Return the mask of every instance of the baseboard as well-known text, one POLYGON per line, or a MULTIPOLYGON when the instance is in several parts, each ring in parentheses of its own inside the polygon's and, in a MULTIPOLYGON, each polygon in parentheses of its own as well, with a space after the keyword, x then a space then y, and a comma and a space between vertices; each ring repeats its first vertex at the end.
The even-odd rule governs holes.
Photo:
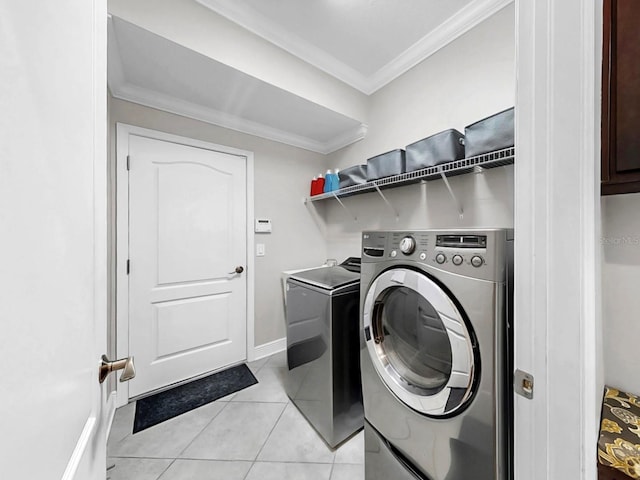
MULTIPOLYGON (((73 453, 62 477, 62 480, 79 480, 88 478, 94 465, 94 460, 92 456, 93 440, 95 435, 101 435, 102 426, 95 416, 91 416, 87 421, 77 443, 73 453)), ((102 417, 106 423, 104 430, 106 435, 105 440, 105 446, 109 435, 115 414, 116 406, 116 395, 113 391, 107 400, 102 417)))
POLYGON ((261 345, 255 346, 251 356, 250 354, 248 360, 251 361, 258 360, 269 356, 286 350, 286 337, 284 337, 261 345))
POLYGON ((93 436, 95 435, 98 423, 95 416, 89 417, 86 422, 76 445, 70 459, 62 476, 62 480, 79 480, 87 478, 87 472, 90 468, 92 464, 90 455, 93 436))

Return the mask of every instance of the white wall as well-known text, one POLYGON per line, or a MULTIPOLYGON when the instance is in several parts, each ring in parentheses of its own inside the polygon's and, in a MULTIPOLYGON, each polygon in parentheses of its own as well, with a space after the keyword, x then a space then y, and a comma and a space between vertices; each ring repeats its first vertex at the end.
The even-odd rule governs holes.
POLYGON ((254 164, 255 198, 254 213, 257 218, 271 218, 273 225, 273 234, 256 234, 255 242, 266 244, 266 256, 255 258, 255 345, 259 346, 284 337, 284 312, 281 289, 280 274, 282 270, 301 268, 322 264, 326 258, 326 246, 321 228, 302 201, 308 193, 310 179, 325 168, 325 156, 238 132, 109 97, 110 110, 111 176, 115 179, 115 123, 120 122, 246 150, 254 152, 254 164))
MULTIPOLYGON (((328 156, 329 166, 341 168, 365 162, 367 158, 397 148, 404 148, 407 144, 449 128, 455 128, 464 133, 464 126, 515 104, 514 5, 510 5, 371 96, 368 134, 365 139, 328 156)), ((329 255, 338 259, 351 255, 360 256, 360 231, 367 229, 396 229, 474 226, 493 227, 513 227, 513 166, 496 168, 481 174, 453 177, 449 183, 463 204, 464 218, 460 218, 443 182, 439 180, 384 191, 400 214, 398 219, 375 192, 347 198, 342 201, 359 220, 355 221, 334 201, 325 202, 329 255)))
POLYGON ((640 240, 640 193, 620 195, 602 197, 602 293, 605 384, 631 393, 640 394, 640 379, 637 356, 640 333, 640 240))

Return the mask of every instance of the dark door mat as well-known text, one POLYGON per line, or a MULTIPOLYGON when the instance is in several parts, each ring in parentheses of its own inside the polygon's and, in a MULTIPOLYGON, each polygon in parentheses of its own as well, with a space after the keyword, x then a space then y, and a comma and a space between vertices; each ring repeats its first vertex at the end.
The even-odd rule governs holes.
POLYGON ((148 428, 187 412, 241 390, 258 382, 248 367, 242 364, 213 374, 150 396, 137 401, 136 405, 133 429, 134 434, 148 428))

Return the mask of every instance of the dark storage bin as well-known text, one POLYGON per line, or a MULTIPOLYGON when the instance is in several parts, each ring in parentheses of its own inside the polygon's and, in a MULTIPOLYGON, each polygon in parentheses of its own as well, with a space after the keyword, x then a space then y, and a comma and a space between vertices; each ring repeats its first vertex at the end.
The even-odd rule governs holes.
POLYGON ((338 172, 339 178, 339 188, 343 188, 364 183, 368 182, 367 181, 367 165, 356 165, 345 169, 338 172))
POLYGON ((398 149, 367 159, 367 180, 374 180, 385 177, 405 173, 406 169, 405 151, 402 149, 398 149))
POLYGON ((455 129, 449 129, 418 141, 406 147, 406 172, 409 172, 465 158, 464 135, 455 129))
POLYGON ((510 108, 467 126, 465 129, 465 154, 467 158, 502 149, 514 146, 514 108, 510 108))

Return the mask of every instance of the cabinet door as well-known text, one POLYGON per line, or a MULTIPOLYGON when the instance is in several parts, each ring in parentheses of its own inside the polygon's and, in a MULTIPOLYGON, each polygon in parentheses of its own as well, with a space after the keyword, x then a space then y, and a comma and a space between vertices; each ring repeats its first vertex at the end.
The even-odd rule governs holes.
POLYGON ((608 194, 640 192, 640 30, 638 20, 640 16, 640 0, 604 0, 603 51, 602 140, 602 194, 608 194))

